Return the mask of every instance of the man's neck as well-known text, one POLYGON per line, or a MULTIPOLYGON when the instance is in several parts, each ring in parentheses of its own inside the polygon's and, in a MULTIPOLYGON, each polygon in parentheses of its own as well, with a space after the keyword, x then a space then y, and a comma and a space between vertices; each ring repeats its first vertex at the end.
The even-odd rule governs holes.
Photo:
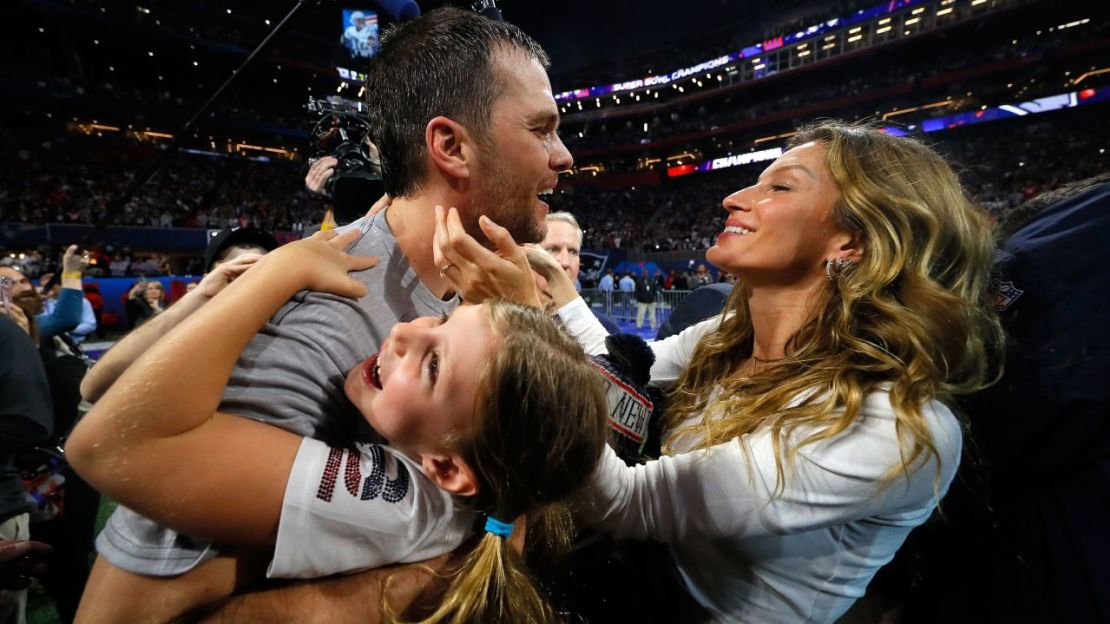
POLYGON ((428 197, 417 196, 412 198, 395 198, 386 212, 387 222, 400 249, 418 278, 433 295, 442 299, 453 296, 454 292, 449 282, 441 276, 433 258, 433 240, 435 228, 434 206, 440 204, 439 200, 428 197))

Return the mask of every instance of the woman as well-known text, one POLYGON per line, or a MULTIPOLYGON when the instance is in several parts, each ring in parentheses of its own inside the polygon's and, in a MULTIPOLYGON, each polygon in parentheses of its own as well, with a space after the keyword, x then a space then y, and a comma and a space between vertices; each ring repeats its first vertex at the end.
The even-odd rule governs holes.
MULTIPOLYGON (((928 519, 955 473, 961 451, 961 428, 946 402, 987 384, 1003 337, 986 295, 993 248, 988 217, 966 199, 951 168, 936 154, 913 139, 893 137, 872 128, 832 122, 801 129, 789 149, 762 174, 756 184, 724 198, 728 221, 706 259, 739 279, 725 313, 654 345, 653 384, 671 388, 663 458, 630 468, 608 451, 581 505, 584 521, 615 536, 657 540, 668 544, 683 587, 710 619, 749 622, 833 622, 861 595, 878 569, 890 560, 911 529, 928 519)), ((556 265, 532 250, 529 257, 548 280, 564 321, 591 353, 604 350, 603 332, 556 265)), ((454 263, 453 249, 442 245, 441 254, 454 263)))
MULTIPOLYGON (((547 621, 553 615, 505 542, 515 519, 567 496, 586 479, 598 460, 605 439, 606 413, 602 384, 576 342, 535 310, 497 301, 478 306, 462 306, 447 319, 422 319, 396 326, 380 350, 348 374, 344 389, 352 404, 390 445, 364 445, 362 464, 348 452, 344 472, 337 459, 331 488, 362 488, 363 498, 376 497, 437 511, 446 518, 414 514, 412 532, 383 530, 378 543, 352 542, 344 547, 393 553, 407 551, 405 541, 430 535, 448 550, 457 544, 459 517, 469 533, 473 513, 481 514, 487 531, 458 573, 437 616, 458 615, 463 621, 487 621, 491 612, 511 613, 513 621, 547 621), (394 476, 372 473, 362 482, 357 466, 389 467, 394 476), (422 485, 425 476, 441 490, 439 501, 422 485), (554 407, 562 396, 571 396, 574 405, 554 407), (423 493, 406 502, 404 494, 423 487, 423 493)), ((325 234, 274 250, 150 349, 114 383, 70 437, 66 452, 73 466, 96 488, 153 520, 187 534, 230 544, 273 544, 278 531, 295 530, 279 518, 293 461, 309 461, 319 443, 252 420, 215 412, 222 390, 240 352, 258 329, 292 294, 305 289, 362 297, 366 288, 346 273, 371 267, 375 260, 348 256, 340 251, 360 234, 353 230, 343 235, 325 234)), ((407 546, 421 558, 435 555, 415 542, 407 546)), ((336 545, 318 544, 322 552, 336 545)), ((311 544, 312 533, 299 538, 311 544)))
POLYGON ((128 295, 127 308, 133 327, 139 326, 155 315, 160 314, 165 308, 165 294, 163 285, 157 281, 139 281, 132 288, 128 295))

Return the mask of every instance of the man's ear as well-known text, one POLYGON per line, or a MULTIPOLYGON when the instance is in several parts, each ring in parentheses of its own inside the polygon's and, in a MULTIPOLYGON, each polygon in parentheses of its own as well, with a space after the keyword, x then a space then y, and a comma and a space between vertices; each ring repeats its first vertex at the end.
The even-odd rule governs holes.
POLYGON ((471 174, 471 167, 473 163, 473 143, 467 129, 457 122, 444 116, 436 116, 427 123, 425 134, 425 143, 432 161, 447 177, 455 179, 468 179, 471 174))
POLYGON ((459 455, 450 453, 440 453, 431 455, 421 455, 421 461, 424 471, 437 486, 451 494, 461 496, 471 496, 477 493, 477 478, 473 471, 459 455))

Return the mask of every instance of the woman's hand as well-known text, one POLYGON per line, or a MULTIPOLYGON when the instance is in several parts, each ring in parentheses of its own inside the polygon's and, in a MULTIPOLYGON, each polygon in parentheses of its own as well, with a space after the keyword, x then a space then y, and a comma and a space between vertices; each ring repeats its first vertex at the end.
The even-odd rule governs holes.
POLYGON ((508 231, 483 215, 479 219, 479 226, 496 248, 496 252, 486 249, 465 231, 456 209, 445 210, 442 206, 435 206, 436 227, 433 246, 433 258, 443 277, 448 280, 466 302, 478 303, 491 299, 500 298, 535 307, 542 307, 536 289, 536 283, 523 248, 517 245, 508 231))
POLYGON ((532 270, 546 281, 548 286, 548 291, 556 308, 560 308, 579 296, 574 286, 566 272, 549 252, 537 246, 528 246, 523 248, 532 270))
POLYGON ((275 268, 277 277, 298 280, 301 288, 353 298, 361 298, 367 294, 366 285, 350 276, 349 272, 369 269, 378 263, 378 257, 351 256, 343 251, 358 240, 362 233, 355 228, 338 234, 334 231, 321 231, 308 238, 283 246, 264 257, 257 264, 275 268))

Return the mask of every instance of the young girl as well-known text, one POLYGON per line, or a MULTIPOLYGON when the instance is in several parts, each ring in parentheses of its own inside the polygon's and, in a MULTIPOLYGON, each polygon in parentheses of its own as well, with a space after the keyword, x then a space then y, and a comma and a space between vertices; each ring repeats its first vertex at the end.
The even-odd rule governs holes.
MULTIPOLYGON (((162 339, 122 375, 71 435, 66 453, 74 467, 99 490, 157 522, 187 534, 230 544, 273 543, 280 533, 305 557, 320 556, 329 567, 348 550, 378 553, 380 563, 416 560, 451 550, 471 531, 473 513, 486 533, 456 575, 438 617, 449 615, 472 621, 487 621, 497 612, 507 621, 547 621, 553 616, 505 540, 516 518, 572 494, 593 471, 606 438, 606 404, 601 382, 577 344, 539 311, 503 302, 461 307, 447 319, 421 319, 396 326, 380 351, 348 374, 344 390, 352 403, 389 445, 361 445, 358 456, 256 421, 215 412, 223 387, 242 348, 277 308, 299 290, 308 289, 348 296, 364 296, 364 287, 346 273, 371 267, 374 261, 341 253, 359 232, 335 236, 324 235, 285 246, 259 260, 254 267, 162 339), (324 535, 342 533, 342 528, 297 526, 295 509, 283 506, 283 497, 301 496, 304 479, 296 473, 316 467, 323 473, 305 504, 324 504, 337 496, 401 505, 400 511, 383 517, 379 533, 346 543, 328 543, 324 535)), ((352 517, 336 511, 336 521, 352 517)), ((376 517, 362 519, 373 527, 376 517)))

